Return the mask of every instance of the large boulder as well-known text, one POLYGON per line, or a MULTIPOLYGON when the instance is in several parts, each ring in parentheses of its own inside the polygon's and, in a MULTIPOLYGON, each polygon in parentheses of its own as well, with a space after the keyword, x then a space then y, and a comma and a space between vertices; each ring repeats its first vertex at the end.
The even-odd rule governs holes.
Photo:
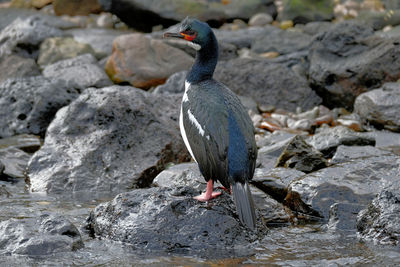
POLYGON ((317 36, 311 46, 309 56, 310 61, 309 76, 311 85, 323 99, 326 106, 331 107, 345 107, 351 110, 355 99, 361 93, 377 88, 387 81, 396 81, 400 76, 400 44, 399 40, 381 38, 373 34, 373 29, 364 25, 351 22, 345 22, 337 24, 329 30, 317 36))
POLYGON ((55 37, 53 38, 49 38, 43 41, 40 45, 38 60, 38 64, 43 67, 61 60, 74 58, 80 55, 89 53, 90 54, 95 55, 95 51, 93 49, 89 44, 79 43, 74 39, 70 37, 55 37))
POLYGON ((55 253, 74 251, 83 247, 84 245, 79 231, 71 222, 62 216, 53 214, 43 214, 36 218, 29 218, 11 219, 0 222, 0 250, 1 254, 12 254, 34 256, 39 256, 52 255, 55 253))
POLYGON ((360 238, 367 241, 371 241, 376 244, 391 245, 399 246, 400 242, 400 186, 399 181, 396 181, 383 189, 372 201, 367 207, 358 214, 357 225, 358 234, 360 238))
POLYGON ((59 29, 49 25, 44 19, 39 16, 35 15, 24 19, 17 18, 10 24, 1 31, 0 36, 0 57, 10 54, 14 52, 24 54, 34 53, 38 48, 41 42, 47 38, 57 36, 62 36, 63 32, 59 29))
POLYGON ((108 86, 113 84, 105 72, 98 64, 96 59, 93 55, 89 54, 84 54, 71 59, 62 60, 50 65, 46 66, 43 71, 44 76, 50 79, 61 79, 66 81, 67 85, 83 90, 89 87, 95 87, 99 88, 108 86))
POLYGON ((35 153, 30 162, 28 168, 32 191, 46 192, 55 194, 65 192, 76 195, 83 194, 93 196, 113 195, 135 187, 144 187, 150 185, 155 176, 164 169, 169 162, 179 162, 187 159, 187 153, 179 133, 178 120, 180 97, 170 97, 150 94, 136 88, 115 86, 98 89, 87 89, 78 99, 59 111, 48 129, 44 144, 40 150, 35 153))
POLYGON ((384 128, 395 131, 400 131, 400 83, 386 83, 381 88, 370 91, 362 94, 357 97, 354 106, 354 110, 364 119, 370 123, 380 128, 384 128))
POLYGON ((0 117, 3 118, 0 122, 0 137, 6 137, 23 133, 29 133, 44 136, 47 127, 54 117, 58 109, 68 104, 74 99, 78 97, 78 92, 76 89, 67 87, 63 81, 55 79, 50 80, 42 76, 35 76, 37 77, 17 78, 9 79, 0 84, 0 117))
POLYGON ((322 101, 308 85, 306 79, 298 75, 289 68, 282 64, 276 63, 272 63, 266 60, 261 60, 245 58, 238 58, 218 64, 214 75, 215 79, 227 85, 231 90, 240 95, 249 96, 253 98, 260 105, 271 105, 291 111, 295 111, 298 106, 307 111, 322 101))
POLYGON ((136 33, 134 34, 124 35, 116 38, 113 44, 113 52, 106 65, 106 71, 112 80, 117 83, 129 83, 136 87, 146 89, 164 83, 169 76, 176 72, 190 68, 194 61, 193 58, 181 50, 165 44, 162 41, 151 39, 142 34, 136 33))
POLYGON ((104 9, 118 16, 123 21, 130 26, 145 31, 151 31, 152 26, 159 25, 169 26, 174 24, 188 16, 202 20, 212 22, 220 25, 224 21, 237 18, 248 19, 253 15, 260 12, 265 12, 275 16, 276 10, 273 0, 265 0, 243 1, 239 0, 221 1, 209 0, 203 1, 181 0, 150 1, 144 0, 98 0, 104 9))
POLYGON ((40 75, 40 70, 36 63, 33 59, 24 57, 14 54, 6 55, 0 58, 0 69, 2 70, 0 73, 0 83, 4 82, 6 79, 20 77, 25 77, 36 76, 40 75))

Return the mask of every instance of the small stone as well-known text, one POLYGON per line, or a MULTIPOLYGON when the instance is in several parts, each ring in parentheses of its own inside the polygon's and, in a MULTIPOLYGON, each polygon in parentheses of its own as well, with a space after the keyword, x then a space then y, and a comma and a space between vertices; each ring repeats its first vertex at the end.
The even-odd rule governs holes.
POLYGON ((310 130, 312 125, 313 125, 313 121, 309 120, 311 119, 306 119, 294 120, 289 118, 287 121, 287 124, 288 128, 295 130, 309 131, 310 130))
POLYGON ((284 30, 286 30, 293 27, 294 25, 293 21, 289 20, 284 20, 286 21, 282 21, 280 24, 280 28, 284 30))
POLYGON ((258 13, 250 18, 249 22, 249 26, 263 26, 272 23, 273 19, 271 15, 266 13, 258 13))
POLYGON ((279 53, 274 51, 270 52, 268 52, 262 53, 260 55, 260 57, 272 59, 273 58, 275 58, 279 56, 279 53))

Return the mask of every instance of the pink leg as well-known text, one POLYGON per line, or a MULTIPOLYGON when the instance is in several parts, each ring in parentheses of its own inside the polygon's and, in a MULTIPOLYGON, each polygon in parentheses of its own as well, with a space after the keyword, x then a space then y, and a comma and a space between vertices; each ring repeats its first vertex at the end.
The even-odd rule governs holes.
POLYGON ((200 195, 193 198, 204 202, 216 197, 222 194, 220 193, 222 192, 213 192, 213 180, 210 179, 207 183, 207 187, 206 192, 200 195))

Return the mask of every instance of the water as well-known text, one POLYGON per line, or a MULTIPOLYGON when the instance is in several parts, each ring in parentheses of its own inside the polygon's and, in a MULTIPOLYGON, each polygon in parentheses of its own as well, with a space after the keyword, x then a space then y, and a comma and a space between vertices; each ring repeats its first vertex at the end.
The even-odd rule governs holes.
POLYGON ((136 251, 128 245, 116 242, 91 238, 84 228, 85 222, 89 213, 97 204, 110 199, 93 200, 59 199, 41 194, 29 193, 23 180, 13 183, 0 181, 0 186, 5 185, 7 190, 13 195, 9 197, 0 196, 0 220, 6 220, 10 218, 21 218, 34 217, 44 212, 53 212, 62 214, 72 221, 80 230, 85 244, 84 248, 74 252, 62 253, 42 257, 12 256, 0 255, 0 266, 83 266, 171 266, 184 265, 188 266, 241 265, 298 266, 340 266, 344 265, 383 266, 400 266, 400 249, 392 247, 381 247, 359 242, 354 232, 331 232, 317 224, 294 226, 285 226, 271 228, 267 236, 258 244, 253 256, 246 258, 233 258, 208 259, 165 254, 156 256, 136 251))

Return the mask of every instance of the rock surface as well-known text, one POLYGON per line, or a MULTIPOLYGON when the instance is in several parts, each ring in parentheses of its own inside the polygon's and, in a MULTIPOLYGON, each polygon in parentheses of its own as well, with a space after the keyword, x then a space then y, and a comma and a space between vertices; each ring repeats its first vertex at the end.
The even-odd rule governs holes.
POLYGON ((169 76, 176 72, 189 69, 194 62, 193 58, 188 55, 179 49, 169 46, 158 40, 151 39, 141 34, 136 33, 122 36, 115 39, 113 46, 113 52, 106 65, 106 71, 112 80, 117 83, 129 83, 134 86, 140 88, 147 89, 152 86, 163 84, 169 76))
POLYGON ((62 15, 68 15, 73 16, 82 15, 80 16, 88 15, 92 13, 97 13, 101 12, 102 9, 100 5, 98 0, 86 0, 80 1, 60 0, 52 0, 55 14, 59 16, 62 15))
POLYGON ((2 57, 0 57, 0 69, 2 70, 0 73, 0 83, 4 82, 6 79, 20 77, 25 77, 36 76, 40 75, 40 70, 36 63, 33 59, 29 58, 22 57, 15 54, 5 55, 2 57))
POLYGON ((276 63, 271 63, 265 60, 247 59, 239 58, 225 62, 220 62, 217 66, 214 77, 217 80, 227 85, 231 90, 240 95, 250 96, 260 105, 273 105, 278 108, 283 108, 290 111, 295 111, 298 106, 306 110, 320 103, 320 98, 309 88, 305 79, 299 76, 286 66, 276 63))
POLYGON ((24 133, 29 133, 44 136, 47 127, 54 117, 57 110, 69 103, 78 96, 78 92, 72 88, 66 87, 65 83, 59 80, 50 80, 42 76, 35 77, 9 79, 0 84, 0 117, 3 118, 0 122, 0 137, 6 137, 24 133))
POLYGON ((354 107, 355 112, 370 123, 380 128, 384 128, 390 130, 400 132, 400 83, 386 83, 381 88, 370 91, 362 94, 357 97, 355 102, 354 107))
POLYGON ((330 108, 335 107, 344 107, 351 110, 355 99, 361 93, 377 88, 387 81, 395 81, 400 78, 400 44, 399 40, 390 40, 373 35, 373 29, 367 26, 351 22, 343 22, 335 25, 332 29, 317 36, 311 47, 309 56, 310 64, 309 74, 311 85, 323 99, 326 106, 330 108))
POLYGON ((187 16, 199 19, 203 21, 208 21, 219 24, 226 20, 238 18, 248 19, 253 15, 260 12, 265 12, 274 15, 276 12, 274 1, 270 0, 240 1, 242 0, 220 1, 207 0, 203 1, 179 0, 151 1, 142 0, 99 0, 104 9, 116 15, 127 24, 137 29, 145 31, 151 31, 151 26, 159 25, 170 26, 182 20, 187 16))
POLYGON ((332 1, 328 0, 283 0, 283 10, 279 13, 278 18, 280 20, 291 20, 295 23, 302 23, 304 24, 311 21, 320 21, 331 20, 333 17, 333 7, 334 5, 332 1))
POLYGON ((399 246, 400 242, 400 216, 399 218, 400 210, 400 185, 398 180, 381 191, 378 196, 373 199, 371 204, 365 209, 360 212, 357 219, 357 229, 360 238, 367 241, 371 241, 376 244, 391 245, 399 246))
POLYGON ((32 190, 57 194, 65 192, 78 196, 83 193, 88 196, 114 195, 132 188, 149 186, 156 175, 164 169, 167 163, 184 161, 187 156, 178 128, 178 117, 180 98, 153 95, 131 87, 112 86, 100 89, 88 89, 75 101, 68 106, 60 110, 48 129, 44 145, 32 158, 29 164, 28 169, 32 190))
POLYGON ((70 221, 59 215, 42 214, 39 218, 17 219, 11 219, 0 222, 0 250, 1 254, 13 254, 35 256, 51 255, 55 253, 73 251, 83 247, 84 245, 78 230, 70 221))
POLYGON ((65 81, 68 86, 81 89, 81 90, 85 89, 89 87, 95 87, 100 88, 112 85, 112 83, 103 69, 97 64, 97 60, 93 55, 89 54, 85 54, 71 59, 62 60, 50 65, 46 66, 43 71, 44 76, 50 79, 61 79, 65 81))
POLYGON ((95 55, 95 51, 93 49, 90 45, 77 42, 73 38, 69 37, 55 37, 53 38, 49 38, 45 40, 45 41, 41 43, 40 48, 38 60, 38 64, 43 67, 61 60, 74 58, 80 55, 89 53, 90 54, 95 55))
POLYGON ((0 172, 1 174, 0 179, 5 180, 9 177, 14 178, 25 178, 25 170, 28 162, 31 156, 25 152, 17 148, 7 148, 5 149, 0 149, 0 161, 4 167, 4 170, 0 172))

